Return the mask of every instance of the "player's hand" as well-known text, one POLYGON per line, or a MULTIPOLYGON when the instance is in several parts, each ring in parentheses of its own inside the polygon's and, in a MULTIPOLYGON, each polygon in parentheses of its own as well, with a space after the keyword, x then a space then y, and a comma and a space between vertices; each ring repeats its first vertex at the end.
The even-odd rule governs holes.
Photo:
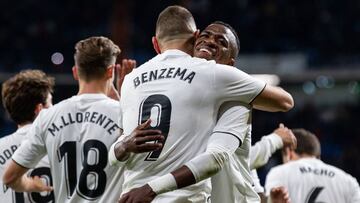
POLYGON ((115 87, 114 84, 112 84, 108 94, 107 96, 113 99, 118 101, 120 100, 120 96, 119 93, 115 87))
POLYGON ((286 127, 281 123, 278 128, 273 132, 282 138, 283 143, 283 147, 290 147, 292 149, 296 149, 297 143, 296 137, 294 135, 291 130, 286 127))
POLYGON ((121 90, 121 87, 125 77, 128 74, 136 67, 136 62, 135 60, 127 59, 123 59, 121 65, 119 64, 116 65, 116 70, 117 74, 116 76, 117 78, 116 87, 120 95, 121 90))
POLYGON ((270 196, 272 203, 289 203, 291 202, 290 199, 287 189, 284 187, 281 186, 279 187, 272 188, 270 192, 270 196))
POLYGON ((126 137, 120 142, 116 145, 115 146, 115 155, 118 159, 123 161, 124 157, 128 157, 129 153, 141 153, 160 150, 161 149, 163 145, 162 143, 165 139, 160 130, 148 129, 146 128, 150 127, 151 121, 149 118, 148 120, 137 127, 136 127, 130 135, 126 137), (153 142, 156 141, 158 142, 153 142), (123 154, 125 153, 126 155, 123 154))
POLYGON ((118 201, 118 203, 149 203, 155 198, 156 194, 148 184, 138 188, 133 189, 121 196, 121 197, 118 201))
POLYGON ((25 189, 29 192, 50 192, 54 189, 53 188, 45 184, 41 178, 37 176, 33 176, 35 177, 26 177, 27 181, 27 187, 29 188, 25 189))

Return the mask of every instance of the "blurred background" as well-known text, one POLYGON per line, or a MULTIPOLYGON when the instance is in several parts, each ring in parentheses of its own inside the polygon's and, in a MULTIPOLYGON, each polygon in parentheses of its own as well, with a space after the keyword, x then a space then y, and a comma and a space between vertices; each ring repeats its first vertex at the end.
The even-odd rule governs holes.
MULTIPOLYGON (((215 20, 221 20, 233 26, 239 34, 241 47, 240 54, 236 66, 252 74, 273 74, 281 86, 292 94, 295 100, 295 108, 287 113, 267 113, 255 111, 253 119, 253 142, 259 140, 261 136, 272 132, 281 122, 290 128, 305 128, 315 133, 320 139, 322 146, 322 160, 339 167, 354 176, 360 181, 360 127, 359 123, 360 107, 359 103, 360 89, 360 11, 360 1, 354 0, 341 1, 333 0, 200 0, 164 1, 116 0, 77 1, 67 0, 57 1, 24 0, 20 1, 0 1, 0 83, 19 71, 25 69, 41 69, 56 78, 56 86, 54 96, 54 104, 77 93, 76 83, 70 74, 73 63, 74 46, 76 42, 87 37, 97 35, 107 36, 116 42, 122 50, 121 58, 134 58, 141 64, 155 55, 150 41, 154 33, 156 19, 160 11, 169 5, 176 4, 184 6, 193 13, 199 29, 202 29, 215 20)), ((11 122, 1 106, 0 111, 0 137, 15 131, 16 126, 11 122)), ((263 181, 268 169, 272 166, 280 163, 279 152, 267 165, 260 170, 260 177, 263 181)))

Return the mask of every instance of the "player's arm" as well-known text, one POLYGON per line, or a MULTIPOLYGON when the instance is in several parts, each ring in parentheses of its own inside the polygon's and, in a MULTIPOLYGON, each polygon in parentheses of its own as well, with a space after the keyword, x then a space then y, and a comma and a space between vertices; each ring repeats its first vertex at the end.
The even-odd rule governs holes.
POLYGON ((13 155, 9 165, 6 168, 3 177, 3 182, 10 187, 17 191, 37 192, 41 189, 49 189, 46 185, 41 185, 38 178, 28 178, 24 173, 30 168, 34 168, 41 159, 45 156, 46 152, 45 145, 42 136, 42 130, 46 129, 41 121, 44 116, 47 112, 47 110, 42 110, 39 115, 35 120, 27 134, 27 138, 15 152, 13 155))
POLYGON ((32 177, 30 177, 25 174, 29 169, 18 164, 13 160, 11 160, 7 166, 4 173, 3 178, 3 183, 7 186, 18 192, 40 192, 47 191, 49 192, 53 190, 52 187, 46 185, 38 176, 32 177))
POLYGON ((259 110, 273 112, 281 111, 282 112, 286 112, 293 108, 294 104, 294 102, 292 96, 282 88, 269 85, 266 85, 266 86, 262 92, 252 101, 252 104, 254 108, 259 110))
POLYGON ((266 85, 264 82, 257 79, 237 69, 228 67, 228 66, 217 64, 214 70, 214 88, 219 92, 219 96, 229 101, 239 101, 248 104, 252 104, 255 109, 272 112, 282 111, 283 112, 289 111, 294 106, 294 102, 292 96, 287 92, 279 87, 275 87, 270 85, 266 85))
POLYGON ((162 146, 162 142, 164 139, 164 137, 159 130, 146 129, 150 127, 151 121, 149 118, 148 120, 135 128, 131 134, 127 136, 125 135, 120 136, 118 140, 114 143, 112 145, 109 152, 109 163, 112 165, 116 164, 120 162, 124 162, 130 157, 131 153, 141 153, 159 150, 162 146), (153 141, 160 141, 157 143, 153 143, 153 141))
POLYGON ((206 152, 196 157, 178 169, 170 173, 153 180, 141 187, 133 189, 129 192, 123 195, 119 201, 119 203, 144 202, 151 202, 157 195, 191 185, 210 177, 220 171, 229 158, 240 144, 239 139, 230 134, 213 133, 210 139, 206 152))
POLYGON ((251 147, 250 156, 250 169, 255 169, 260 167, 266 164, 273 153, 277 150, 282 148, 283 146, 288 147, 296 148, 296 139, 291 130, 286 127, 282 124, 280 124, 279 128, 276 129, 272 134, 265 136, 262 137, 260 141, 256 142, 254 146, 251 147))

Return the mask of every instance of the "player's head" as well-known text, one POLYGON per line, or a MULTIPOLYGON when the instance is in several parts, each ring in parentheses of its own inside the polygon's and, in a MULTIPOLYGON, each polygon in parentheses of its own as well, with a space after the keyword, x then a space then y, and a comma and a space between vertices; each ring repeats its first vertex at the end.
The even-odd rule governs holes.
POLYGON ((196 27, 195 21, 192 15, 186 8, 179 6, 169 6, 162 11, 159 15, 157 20, 155 37, 152 39, 154 47, 157 53, 161 53, 163 51, 168 48, 179 49, 192 54, 192 50, 194 45, 195 39, 198 34, 198 31, 196 27), (178 46, 179 47, 174 47, 174 44, 178 46))
POLYGON ((204 58, 208 60, 215 60, 217 63, 229 65, 234 65, 235 61, 240 49, 240 44, 239 39, 236 32, 229 24, 219 21, 215 21, 205 28, 200 34, 195 43, 194 54, 195 57, 204 58))
POLYGON ((113 78, 113 70, 115 66, 116 58, 121 52, 118 46, 114 44, 111 40, 105 37, 91 37, 80 41, 76 44, 75 49, 76 51, 74 56, 75 62, 75 67, 73 68, 74 78, 87 82, 103 80, 108 80, 109 78, 113 78))
POLYGON ((2 100, 4 107, 9 114, 11 118, 16 124, 21 125, 32 123, 40 111, 41 109, 50 107, 52 104, 52 99, 51 94, 53 91, 54 82, 54 78, 48 76, 43 72, 39 70, 26 70, 22 71, 9 79, 2 84, 2 100))
POLYGON ((295 136, 297 140, 297 148, 295 149, 288 149, 283 151, 283 155, 286 156, 290 160, 296 160, 303 157, 313 157, 320 158, 321 152, 321 148, 320 143, 317 137, 312 133, 311 132, 304 129, 292 129, 292 131, 295 136))

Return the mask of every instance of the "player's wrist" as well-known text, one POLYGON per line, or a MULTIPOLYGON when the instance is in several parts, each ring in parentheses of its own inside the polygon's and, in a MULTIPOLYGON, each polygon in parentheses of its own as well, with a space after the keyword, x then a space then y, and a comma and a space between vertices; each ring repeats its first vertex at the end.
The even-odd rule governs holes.
POLYGON ((125 161, 129 158, 130 154, 129 150, 126 145, 125 145, 123 141, 119 141, 121 142, 116 143, 114 147, 114 153, 117 160, 121 162, 125 161))
POLYGON ((153 180, 147 183, 154 193, 158 195, 166 192, 172 191, 176 189, 177 189, 177 184, 175 178, 172 174, 169 173, 153 180))

